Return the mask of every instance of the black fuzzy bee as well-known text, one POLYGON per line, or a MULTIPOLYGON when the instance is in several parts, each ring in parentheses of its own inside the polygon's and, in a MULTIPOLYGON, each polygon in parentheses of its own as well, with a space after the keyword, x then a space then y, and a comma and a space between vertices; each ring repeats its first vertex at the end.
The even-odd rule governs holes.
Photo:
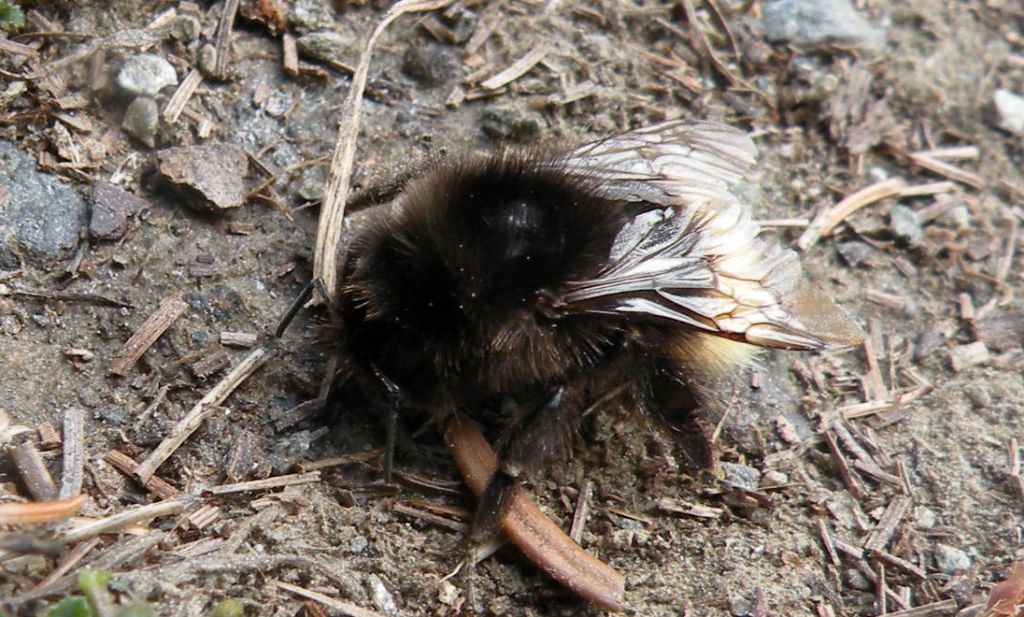
POLYGON ((473 526, 478 537, 492 532, 514 486, 567 449, 585 408, 620 384, 637 410, 672 430, 692 468, 708 464, 712 455, 698 416, 700 386, 707 376, 749 361, 758 346, 804 350, 856 343, 861 330, 827 297, 806 282, 796 254, 762 240, 748 207, 733 190, 755 163, 756 147, 746 134, 719 123, 670 121, 607 138, 564 153, 498 154, 443 163, 409 183, 386 215, 365 227, 350 244, 334 299, 330 340, 342 359, 340 396, 376 406, 392 418, 401 410, 427 411, 441 426, 457 412, 481 418, 486 410, 500 408, 499 466, 481 500, 473 526))

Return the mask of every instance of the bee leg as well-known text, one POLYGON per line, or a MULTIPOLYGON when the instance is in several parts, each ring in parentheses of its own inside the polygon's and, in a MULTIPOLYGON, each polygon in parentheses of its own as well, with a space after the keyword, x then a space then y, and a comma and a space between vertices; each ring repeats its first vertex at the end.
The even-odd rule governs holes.
POLYGON ((389 378, 374 365, 372 369, 375 375, 384 387, 387 394, 388 404, 388 409, 385 423, 386 433, 384 467, 384 484, 390 484, 392 479, 397 423, 399 410, 405 399, 400 386, 389 378))
POLYGON ((714 455, 709 438, 709 430, 699 412, 700 402, 697 394, 677 368, 676 363, 645 349, 633 363, 632 386, 633 394, 637 407, 669 433, 680 447, 682 457, 681 466, 687 471, 697 471, 713 466, 714 455))
POLYGON ((573 401, 564 387, 558 387, 545 403, 511 429, 498 451, 499 468, 492 476, 480 499, 471 525, 469 537, 472 544, 478 544, 493 537, 499 528, 501 520, 512 503, 516 488, 526 478, 534 474, 556 455, 565 453, 580 421, 581 406, 573 401))

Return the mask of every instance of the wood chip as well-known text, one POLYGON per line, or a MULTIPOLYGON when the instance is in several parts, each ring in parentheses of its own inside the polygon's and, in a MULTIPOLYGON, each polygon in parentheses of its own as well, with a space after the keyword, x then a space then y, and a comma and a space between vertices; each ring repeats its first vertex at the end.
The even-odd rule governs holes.
POLYGON ((216 75, 222 79, 227 76, 227 69, 231 56, 231 39, 234 22, 240 0, 225 0, 219 20, 216 39, 216 58, 214 71, 216 75))
POLYGON ((46 501, 53 500, 57 495, 57 488, 44 463, 37 448, 33 442, 25 441, 11 448, 9 452, 13 463, 30 494, 37 501, 46 501))
POLYGON ((72 498, 64 499, 23 503, 10 503, 0 504, 0 525, 40 524, 63 520, 72 517, 86 502, 88 498, 84 495, 78 495, 72 498))
POLYGON ((831 208, 824 209, 817 214, 797 241, 798 248, 805 250, 816 243, 820 238, 828 235, 847 218, 860 209, 888 198, 899 196, 905 185, 904 181, 899 178, 892 178, 868 186, 857 191, 843 199, 831 208))
POLYGON ((162 114, 165 121, 169 124, 174 124, 184 110, 186 105, 204 78, 198 69, 193 68, 181 82, 165 106, 162 114))
POLYGON ((314 471, 310 472, 278 476, 264 479, 217 486, 203 489, 202 494, 207 495, 220 495, 243 492, 266 490, 300 484, 320 482, 320 471, 314 471))
MULTIPOLYGON (((511 541, 536 565, 572 592, 606 610, 621 611, 624 591, 624 579, 622 575, 581 548, 574 542, 553 522, 535 506, 524 489, 518 487, 508 512, 502 519, 502 528, 511 541)), ((449 421, 446 433, 446 439, 465 480, 475 494, 480 495, 498 467, 496 455, 473 422, 460 416, 456 416, 449 421)))
POLYGON ((39 54, 38 50, 34 47, 15 42, 5 37, 0 37, 0 52, 12 55, 19 55, 28 58, 36 58, 39 54))
POLYGON ((407 501, 394 504, 393 511, 445 528, 461 533, 466 533, 470 527, 466 523, 453 520, 447 517, 438 515, 425 510, 417 503, 407 501))
POLYGON ((829 531, 823 519, 818 518, 817 521, 818 532, 829 558, 833 565, 840 565, 841 563, 840 559, 836 551, 835 545, 832 538, 832 535, 829 531))
POLYGON ((253 333, 222 331, 219 338, 221 344, 229 347, 246 348, 250 348, 254 346, 258 340, 258 335, 253 333))
POLYGON ((186 439, 202 424, 203 420, 219 406, 224 400, 271 356, 262 349, 256 349, 251 353, 205 395, 177 424, 171 432, 135 470, 134 475, 144 484, 153 476, 159 466, 163 464, 186 439))
POLYGON ((725 513, 724 509, 699 504, 695 504, 680 500, 669 498, 659 498, 655 504, 657 508, 665 512, 703 519, 715 520, 722 517, 725 513))
POLYGON ((869 535, 864 544, 864 548, 869 551, 883 549, 891 539, 896 529, 905 516, 912 502, 908 497, 897 495, 889 503, 875 528, 869 535))
POLYGON ((59 496, 63 500, 80 494, 82 486, 85 455, 85 411, 76 407, 69 407, 64 411, 63 426, 63 462, 61 486, 59 496))
POLYGON ((480 86, 488 90, 495 90, 501 88, 523 76, 544 59, 551 49, 550 43, 544 42, 534 47, 508 67, 480 83, 480 86))
POLYGON ((823 434, 827 444, 831 455, 839 471, 844 484, 853 497, 858 500, 862 499, 863 495, 863 491, 844 454, 840 449, 836 440, 835 435, 831 430, 823 434))
POLYGON ((82 524, 63 534, 58 536, 59 540, 65 543, 74 543, 103 534, 115 532, 138 523, 160 517, 179 514, 195 498, 189 497, 181 497, 179 498, 146 505, 82 524))
POLYGON ((129 339, 118 352, 111 364, 110 373, 121 376, 126 376, 135 364, 148 349, 184 312, 188 308, 188 304, 182 299, 182 295, 178 293, 163 300, 156 310, 129 339))
POLYGON ((912 164, 937 174, 967 185, 980 190, 985 186, 985 182, 983 178, 977 174, 962 169, 938 159, 923 152, 909 153, 908 158, 912 164))
MULTIPOLYGON (((147 491, 162 500, 172 499, 180 494, 180 491, 164 479, 156 475, 152 475, 143 485, 147 491)), ((116 469, 134 479, 133 471, 139 466, 131 457, 117 450, 111 450, 104 455, 104 460, 116 469)))
POLYGON ((297 45, 295 35, 285 32, 282 37, 282 50, 283 68, 288 75, 295 76, 299 74, 299 63, 297 45))
POLYGON ((885 551, 874 549, 869 551, 869 556, 873 559, 879 560, 901 569, 913 575, 921 580, 927 580, 927 574, 923 569, 916 565, 885 551))
POLYGON ((589 510, 589 504, 593 488, 591 480, 584 480, 580 488, 576 506, 570 528, 569 535, 577 544, 581 544, 583 532, 585 528, 589 510))
POLYGON ((62 440, 60 434, 50 422, 42 422, 37 428, 40 439, 40 448, 43 450, 49 450, 62 446, 62 440))
POLYGON ((948 599, 921 606, 886 614, 889 617, 941 617, 955 614, 958 608, 956 600, 952 599, 948 599))
POLYGON ((349 602, 334 598, 318 592, 309 590, 283 581, 273 580, 272 583, 281 589, 299 596, 313 600, 351 617, 384 617, 386 616, 382 613, 363 608, 349 602))

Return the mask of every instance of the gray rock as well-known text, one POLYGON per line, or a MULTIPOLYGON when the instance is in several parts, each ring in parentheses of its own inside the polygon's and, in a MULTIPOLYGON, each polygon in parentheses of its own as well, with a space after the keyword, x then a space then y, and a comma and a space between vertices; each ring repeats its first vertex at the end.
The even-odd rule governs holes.
POLYGON ((378 610, 386 614, 391 615, 397 614, 398 608, 392 595, 388 590, 381 579, 375 574, 370 574, 366 576, 365 581, 370 593, 371 601, 378 610))
POLYGON ((148 207, 148 202, 119 187, 102 181, 93 183, 92 198, 92 207, 89 226, 90 235, 95 239, 102 240, 115 240, 121 238, 128 229, 129 217, 148 207))
POLYGON ((969 570, 971 566, 971 560, 963 550, 940 543, 935 545, 935 552, 934 554, 936 565, 941 572, 952 575, 960 572, 969 570))
POLYGON ((848 241, 837 244, 837 250, 842 258, 849 266, 854 267, 858 266, 866 260, 875 249, 866 243, 858 241, 848 241))
POLYGON ((885 44, 885 31, 870 24, 861 16, 848 0, 772 0, 762 4, 762 18, 766 38, 773 42, 786 42, 800 46, 815 47, 834 43, 868 49, 877 49, 885 44))
POLYGON ((756 490, 759 485, 761 475, 759 470, 748 466, 728 462, 720 464, 725 482, 735 487, 750 490, 756 490))
POLYGON ((241 206, 245 198, 245 177, 248 166, 248 160, 245 152, 241 147, 226 143, 209 144, 168 148, 158 153, 158 170, 177 190, 187 198, 189 205, 205 211, 217 211, 241 206))
POLYGON ((124 92, 133 96, 154 96, 167 86, 172 86, 178 83, 176 72, 171 64, 163 58, 154 54, 138 54, 127 59, 122 66, 116 78, 117 86, 124 92))
POLYGON ((484 133, 496 141, 506 141, 518 143, 526 143, 532 141, 538 137, 541 128, 537 119, 526 112, 510 108, 500 108, 490 107, 483 112, 481 127, 484 133))
POLYGON ((917 215, 913 210, 903 205, 896 205, 890 211, 889 216, 890 220, 889 227, 890 232, 894 237, 898 241, 909 247, 915 247, 920 245, 923 239, 923 231, 917 215))
POLYGON ((999 127, 1011 133, 1019 135, 1024 134, 1024 97, 1005 89, 997 89, 994 95, 994 104, 999 117, 998 122, 999 127))
POLYGON ((299 50, 304 54, 312 58, 331 64, 352 65, 358 56, 357 41, 332 30, 325 30, 310 33, 299 37, 296 42, 299 50))
POLYGON ((40 265, 66 257, 76 247, 80 232, 86 224, 88 208, 84 200, 57 177, 37 170, 35 160, 8 142, 0 141, 0 266, 11 268, 19 266, 19 256, 40 265))
POLYGON ((151 148, 155 146, 155 137, 159 121, 159 110, 155 100, 148 97, 138 97, 127 108, 122 124, 122 128, 125 132, 139 140, 144 145, 151 148))
POLYGON ((425 86, 432 88, 445 84, 453 78, 455 70, 450 54, 445 50, 438 47, 425 47, 420 44, 413 44, 404 52, 402 68, 403 73, 425 86))
POLYGON ((333 26, 336 21, 328 3, 318 0, 296 0, 289 10, 288 19, 290 25, 301 34, 317 30, 327 29, 333 26))

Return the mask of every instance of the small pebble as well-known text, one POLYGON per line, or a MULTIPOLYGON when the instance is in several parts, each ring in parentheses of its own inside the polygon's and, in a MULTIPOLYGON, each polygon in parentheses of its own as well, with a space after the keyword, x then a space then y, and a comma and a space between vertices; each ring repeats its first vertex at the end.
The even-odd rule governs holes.
POLYGON ((969 570, 971 566, 971 560, 963 550, 940 543, 935 545, 935 557, 936 565, 940 571, 950 575, 969 570))
POLYGON ((127 94, 137 97, 141 96, 152 97, 158 94, 163 88, 176 85, 178 82, 176 73, 172 65, 166 59, 154 54, 139 54, 129 58, 125 61, 117 75, 116 82, 118 87, 127 94))
POLYGON ((996 111, 998 114, 998 126, 1003 129, 1011 133, 1018 135, 1024 134, 1024 97, 1005 89, 997 89, 994 95, 994 102, 996 111))
POLYGON ((381 579, 375 574, 370 574, 366 576, 365 581, 370 593, 371 601, 378 610, 386 614, 391 615, 397 614, 398 609, 393 597, 386 587, 381 579))
POLYGON ((122 123, 122 129, 147 147, 151 148, 155 146, 155 137, 159 122, 159 112, 157 104, 154 99, 147 97, 138 97, 130 104, 125 113, 122 123))
POLYGON ((889 216, 890 220, 889 227, 890 232, 896 240, 906 246, 913 248, 919 246, 923 239, 923 231, 916 213, 908 207, 903 205, 896 205, 890 211, 889 216))
POLYGON ((849 0, 770 0, 762 4, 762 19, 766 38, 772 42, 784 42, 813 47, 836 43, 866 49, 877 49, 885 44, 886 35, 885 31, 870 24, 854 7, 849 0))
POLYGON ((762 487, 769 487, 782 486, 788 484, 789 480, 788 475, 776 470, 769 470, 763 476, 761 484, 762 487))
POLYGON ((756 490, 759 484, 761 475, 759 471, 753 467, 732 463, 722 463, 721 466, 725 482, 735 487, 750 490, 756 490))

